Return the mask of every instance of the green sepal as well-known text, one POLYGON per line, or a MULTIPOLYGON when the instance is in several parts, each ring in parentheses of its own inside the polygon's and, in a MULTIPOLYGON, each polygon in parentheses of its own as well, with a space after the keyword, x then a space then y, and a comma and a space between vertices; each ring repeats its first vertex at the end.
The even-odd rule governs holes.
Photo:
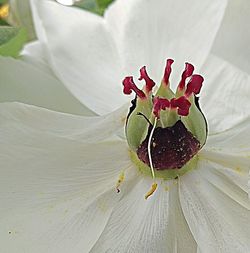
POLYGON ((146 120, 150 118, 152 109, 152 99, 142 99, 136 98, 136 105, 132 112, 129 115, 127 119, 126 130, 126 135, 128 144, 130 148, 134 151, 136 151, 139 146, 146 137, 149 124, 150 123, 146 120))
POLYGON ((207 122, 201 110, 200 109, 198 100, 199 98, 192 95, 190 99, 191 105, 188 116, 182 117, 181 118, 182 121, 186 127, 195 137, 200 143, 202 147, 205 143, 207 138, 208 129, 207 128, 207 122))
POLYGON ((169 83, 167 86, 166 83, 162 81, 160 86, 155 96, 157 96, 165 98, 169 100, 170 100, 175 97, 175 95, 171 89, 170 90, 169 83))
POLYGON ((170 127, 174 125, 180 118, 180 117, 176 112, 175 110, 171 110, 167 109, 168 110, 161 110, 160 113, 160 126, 163 128, 170 127))

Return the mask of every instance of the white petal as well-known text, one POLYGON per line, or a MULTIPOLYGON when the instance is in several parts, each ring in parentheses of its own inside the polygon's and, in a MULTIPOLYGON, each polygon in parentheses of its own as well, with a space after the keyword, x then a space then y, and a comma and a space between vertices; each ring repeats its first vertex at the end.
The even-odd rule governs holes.
POLYGON ((244 121, 233 128, 223 132, 213 135, 209 135, 207 142, 204 149, 202 150, 200 154, 207 159, 211 160, 220 164, 225 165, 236 170, 248 173, 249 169, 250 157, 250 138, 249 134, 250 128, 250 117, 244 121))
POLYGON ((63 6, 54 2, 37 0, 39 1, 34 1, 34 14, 43 37, 43 31, 45 31, 45 35, 51 59, 50 62, 56 74, 77 98, 97 113, 106 113, 115 109, 122 105, 127 99, 122 93, 122 76, 118 53, 114 42, 110 35, 103 18, 83 10, 76 8, 63 6))
POLYGON ((127 75, 138 75, 138 69, 144 65, 148 66, 149 72, 159 84, 164 73, 163 72, 166 58, 172 58, 176 60, 174 67, 173 75, 174 85, 178 84, 181 72, 184 67, 184 62, 190 61, 200 68, 210 50, 221 21, 227 1, 212 1, 207 0, 203 1, 195 0, 190 1, 174 0, 147 0, 149 1, 140 0, 128 1, 118 0, 110 7, 105 16, 108 22, 121 54, 122 55, 123 65, 127 75))
MULTIPOLYGON (((49 65, 48 60, 48 54, 47 49, 44 44, 39 41, 32 41, 34 42, 27 43, 24 47, 21 53, 21 57, 20 58, 24 61, 34 65, 38 68, 43 70, 44 71, 48 72, 48 73, 53 75, 53 72, 49 65)), ((61 83, 62 85, 64 84, 62 83, 61 83)))
POLYGON ((249 135, 250 127, 250 120, 249 118, 244 121, 233 128, 218 134, 210 136, 209 137, 204 149, 200 153, 201 157, 202 157, 218 164, 215 166, 216 168, 220 167, 220 170, 232 183, 238 186, 242 190, 247 193, 249 189, 248 181, 250 168, 249 166, 250 162, 250 139, 249 135))
POLYGON ((242 121, 246 118, 250 116, 250 104, 249 100, 250 92, 250 76, 236 68, 227 62, 213 55, 210 55, 201 71, 204 76, 205 80, 202 91, 200 100, 202 109, 208 121, 209 129, 210 134, 225 130, 230 128, 242 121))
MULTIPOLYGON (((93 245, 102 231, 111 213, 114 206, 124 193, 117 194, 115 188, 120 172, 131 166, 125 142, 115 141, 104 142, 96 144, 86 143, 64 137, 66 129, 72 127, 73 123, 80 124, 80 117, 60 114, 56 118, 56 112, 54 122, 48 126, 38 126, 49 122, 49 117, 53 121, 52 114, 45 116, 38 124, 39 118, 33 118, 34 123, 30 122, 31 118, 27 113, 28 109, 18 111, 17 115, 7 107, 1 106, 0 141, 1 150, 0 159, 0 169, 1 173, 0 184, 0 215, 0 248, 2 252, 20 253, 20 249, 26 252, 87 252, 93 245), (67 122, 68 119, 73 121, 64 126, 53 132, 53 127, 67 122)), ((34 115, 38 111, 37 117, 44 116, 37 110, 33 110, 34 115)), ((76 126, 71 132, 77 131, 76 126)))
POLYGON ((0 73, 1 77, 0 82, 0 102, 15 101, 31 104, 63 112, 68 112, 76 114, 89 115, 93 115, 93 113, 83 105, 73 96, 70 93, 63 85, 60 81, 47 71, 41 69, 41 70, 30 64, 10 58, 0 57, 0 73))
POLYGON ((30 6, 31 8, 33 21, 36 34, 39 41, 43 43, 47 43, 47 38, 44 27, 43 26, 42 22, 38 14, 38 11, 36 7, 35 0, 29 0, 30 6))
POLYGON ((176 195, 176 185, 169 182, 162 182, 158 181, 158 188, 154 194, 147 200, 144 199, 145 194, 150 188, 152 181, 150 178, 138 180, 136 185, 120 200, 118 205, 116 205, 112 214, 102 234, 97 242, 90 252, 92 253, 103 252, 123 252, 129 253, 136 252, 140 253, 153 252, 159 253, 166 252, 196 252, 196 245, 186 223, 179 205, 178 193, 176 195))
POLYGON ((247 0, 241 0, 233 1, 235 0, 230 0, 226 10, 225 15, 223 19, 221 28, 219 30, 214 44, 212 50, 213 53, 221 57, 245 71, 250 74, 250 35, 249 31, 250 15, 249 17, 250 9, 250 2, 247 0))
POLYGON ((86 117, 68 114, 60 113, 33 106, 17 103, 2 103, 0 107, 0 115, 3 122, 7 126, 6 131, 9 131, 8 124, 13 125, 17 129, 27 129, 39 133, 58 136, 84 143, 95 143, 114 136, 124 128, 125 117, 124 108, 110 114, 100 117, 96 116, 86 117))
POLYGON ((65 5, 69 5, 69 6, 73 5, 75 1, 73 0, 56 0, 57 2, 62 4, 65 5))
POLYGON ((106 192, 104 188, 102 194, 91 197, 95 200, 92 203, 86 204, 84 199, 78 196, 71 199, 64 199, 60 201, 48 203, 47 206, 41 207, 31 203, 23 209, 20 207, 16 208, 16 213, 12 213, 1 217, 0 222, 1 226, 0 231, 0 248, 2 252, 19 253, 21 248, 23 252, 34 252, 38 253, 42 252, 65 253, 71 252, 74 253, 87 252, 95 242, 106 223, 114 206, 122 195, 117 194, 115 190, 112 189, 106 192))
POLYGON ((247 186, 248 174, 241 171, 233 170, 225 166, 220 165, 216 163, 208 161, 204 160, 206 161, 203 161, 203 166, 200 168, 202 173, 204 174, 207 181, 208 181, 217 188, 235 201, 242 205, 243 206, 247 209, 250 210, 250 204, 248 196, 248 190, 247 186))
POLYGON ((202 171, 198 169, 186 174, 180 178, 180 198, 185 218, 186 218, 193 235, 202 253, 218 252, 225 253, 236 253, 249 252, 250 250, 249 236, 250 230, 249 224, 250 220, 250 212, 245 208, 223 192, 217 184, 217 182, 212 182, 204 171, 210 166, 200 162, 200 166, 204 168, 202 171))

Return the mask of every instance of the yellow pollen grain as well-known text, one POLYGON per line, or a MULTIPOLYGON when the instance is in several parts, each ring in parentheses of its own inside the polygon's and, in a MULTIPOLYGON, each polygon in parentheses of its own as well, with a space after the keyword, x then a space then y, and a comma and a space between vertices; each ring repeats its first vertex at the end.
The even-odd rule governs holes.
POLYGON ((146 200, 156 191, 157 187, 157 183, 153 183, 151 186, 151 189, 146 193, 145 198, 146 200))
POLYGON ((119 194, 120 190, 121 189, 119 189, 121 184, 124 180, 125 179, 125 175, 123 171, 119 176, 118 180, 116 184, 116 189, 119 194))
POLYGON ((1 6, 0 9, 0 19, 3 19, 8 17, 9 13, 9 5, 7 4, 5 4, 1 6))
POLYGON ((236 172, 241 174, 242 173, 242 169, 240 167, 236 167, 235 170, 236 172))
POLYGON ((165 186, 165 191, 169 191, 169 187, 167 186, 165 186))

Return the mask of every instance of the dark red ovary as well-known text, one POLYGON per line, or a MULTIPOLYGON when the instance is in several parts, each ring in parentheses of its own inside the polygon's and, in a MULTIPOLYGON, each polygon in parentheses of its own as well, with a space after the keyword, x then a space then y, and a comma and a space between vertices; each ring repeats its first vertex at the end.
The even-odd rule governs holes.
MULTIPOLYGON (((153 166, 156 170, 173 169, 178 169, 182 167, 198 152, 200 148, 200 144, 198 140, 189 132, 181 121, 177 121, 177 122, 174 126, 165 128, 156 128, 153 135, 151 145, 151 154, 153 166)), ((146 138, 139 147, 137 151, 138 158, 143 162, 149 166, 150 166, 148 152, 148 145, 149 135, 152 128, 151 128, 146 138)))

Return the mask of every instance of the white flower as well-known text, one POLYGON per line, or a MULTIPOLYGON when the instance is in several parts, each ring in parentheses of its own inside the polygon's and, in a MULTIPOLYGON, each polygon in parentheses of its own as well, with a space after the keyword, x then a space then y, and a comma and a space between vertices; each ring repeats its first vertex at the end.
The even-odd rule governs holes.
MULTIPOLYGON (((82 11, 61 6, 51 2, 39 2, 33 6, 37 29, 51 65, 58 76, 77 98, 98 113, 105 113, 119 107, 126 98, 121 91, 121 80, 125 75, 137 73, 141 66, 146 65, 154 80, 161 80, 165 57, 174 57, 177 62, 173 75, 187 59, 202 67, 200 72, 205 74, 205 82, 201 97, 202 107, 209 124, 209 136, 205 147, 198 153, 199 161, 196 168, 174 180, 157 179, 158 188, 148 200, 143 199, 152 184, 152 177, 142 176, 130 158, 127 145, 122 133, 124 127, 127 105, 105 116, 87 117, 55 112, 29 105, 14 103, 2 103, 0 107, 0 169, 1 173, 0 186, 0 252, 61 252, 123 252, 189 252, 223 252, 242 253, 250 251, 249 238, 250 207, 247 184, 250 158, 249 132, 250 126, 249 75, 216 56, 209 54, 225 7, 225 1, 193 1, 192 9, 186 2, 180 1, 150 1, 117 1, 108 11, 104 19, 82 11), (68 19, 63 29, 58 29, 58 23, 67 13, 68 19), (115 192, 118 179, 120 192, 115 192)), ((24 62, 22 71, 30 69, 30 65, 24 62)), ((178 75, 172 78, 173 84, 179 81, 178 75)), ((4 78, 12 79, 6 73, 4 78)))

